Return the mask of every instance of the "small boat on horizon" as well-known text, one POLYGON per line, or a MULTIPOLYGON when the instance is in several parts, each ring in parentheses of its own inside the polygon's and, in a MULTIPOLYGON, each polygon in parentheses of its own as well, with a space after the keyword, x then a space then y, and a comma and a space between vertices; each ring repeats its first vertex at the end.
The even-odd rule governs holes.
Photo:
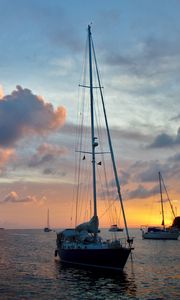
POLYGON ((47 227, 44 228, 44 232, 49 232, 53 230, 50 228, 49 221, 49 208, 47 211, 47 227))
MULTIPOLYGON (((64 230, 57 231, 57 235, 55 257, 59 257, 61 262, 71 266, 89 268, 100 269, 108 271, 118 271, 123 269, 132 250, 133 239, 129 235, 123 203, 120 188, 119 179, 116 167, 114 155, 104 101, 103 93, 100 78, 90 26, 88 26, 87 49, 88 54, 87 56, 89 83, 87 83, 84 77, 83 84, 78 86, 85 88, 88 92, 88 99, 82 98, 82 110, 79 114, 81 123, 79 126, 80 134, 77 146, 76 152, 79 157, 75 159, 76 165, 75 169, 76 173, 77 182, 75 186, 76 193, 75 198, 75 224, 74 228, 68 228, 64 230), (114 197, 112 201, 116 201, 121 209, 124 221, 126 235, 126 239, 117 239, 117 236, 112 239, 103 239, 100 235, 98 210, 97 201, 103 202, 102 197, 111 197, 108 193, 107 180, 107 170, 109 170, 108 158, 104 159, 105 154, 109 155, 109 160, 111 160, 112 173, 114 176, 116 184, 116 189, 113 193, 114 197), (107 152, 103 150, 103 137, 107 138, 105 146, 109 148, 107 152), (87 214, 87 210, 89 199, 92 199, 93 209, 89 209, 87 214), (98 128, 101 115, 103 116, 102 120, 104 127, 98 128), (102 130, 107 133, 102 136, 102 130), (87 222, 80 223, 84 215, 83 220, 87 222), (97 176, 102 179, 97 180, 97 176), (90 112, 90 118, 87 113, 90 112), (83 111, 85 107, 87 111, 83 111), (82 122, 87 122, 87 125, 82 122), (103 179, 104 187, 102 184, 103 179), (95 128, 95 122, 97 123, 95 128), (119 201, 117 202, 117 196, 119 201)), ((84 88, 82 94, 85 95, 84 88)))
POLYGON ((119 225, 116 224, 115 224, 111 225, 111 227, 109 229, 110 232, 123 232, 123 228, 117 226, 119 225))
POLYGON ((162 221, 161 226, 157 227, 158 226, 145 226, 147 227, 141 226, 142 236, 143 239, 147 239, 164 240, 177 240, 180 234, 179 230, 176 228, 170 227, 166 227, 165 224, 164 208, 162 192, 162 182, 171 208, 172 213, 175 219, 175 215, 174 210, 172 205, 164 183, 164 181, 160 172, 157 174, 159 175, 160 195, 161 208, 162 216, 162 221))

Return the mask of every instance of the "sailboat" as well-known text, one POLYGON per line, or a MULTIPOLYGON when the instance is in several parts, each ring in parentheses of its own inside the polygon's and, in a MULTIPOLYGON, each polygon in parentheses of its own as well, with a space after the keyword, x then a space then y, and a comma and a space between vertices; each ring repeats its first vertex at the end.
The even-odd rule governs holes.
POLYGON ((47 225, 44 229, 44 232, 49 232, 53 230, 51 228, 50 230, 49 219, 49 208, 47 211, 47 225))
POLYGON ((123 232, 123 227, 122 229, 119 225, 118 227, 118 221, 119 217, 118 216, 116 207, 114 206, 113 208, 115 216, 113 215, 112 217, 114 222, 112 223, 114 224, 110 226, 109 231, 112 232, 116 233, 117 232, 123 232))
MULTIPOLYGON (((90 144, 89 142, 90 151, 86 151, 81 148, 76 151, 82 158, 80 159, 81 163, 86 160, 86 154, 89 158, 89 167, 91 164, 91 178, 92 204, 93 202, 92 215, 88 217, 89 221, 88 221, 77 224, 77 217, 74 228, 70 228, 59 231, 57 231, 57 239, 56 241, 57 247, 55 251, 55 256, 60 258, 61 262, 72 266, 98 269, 118 271, 123 269, 130 254, 133 248, 132 246, 133 240, 129 235, 123 203, 120 188, 119 179, 116 167, 109 127, 106 113, 103 95, 94 47, 90 24, 88 27, 87 46, 89 74, 89 84, 79 85, 89 91, 88 94, 89 98, 88 103, 90 114, 90 144), (100 235, 98 208, 98 203, 97 205, 99 191, 97 189, 97 168, 102 166, 101 162, 96 163, 96 158, 100 155, 106 154, 110 156, 112 164, 112 168, 117 188, 118 201, 122 211, 126 233, 126 240, 118 239, 103 239, 100 235), (103 118, 106 130, 107 144, 109 147, 109 151, 105 152, 96 150, 100 143, 99 136, 94 124, 96 116, 94 109, 95 105, 95 90, 99 92, 103 118), (96 74, 97 81, 95 86, 93 80, 95 75, 96 74)), ((77 198, 80 197, 79 189, 82 185, 80 181, 77 190, 77 198)), ((80 125, 82 136, 84 132, 80 125)), ((87 175, 85 180, 88 181, 87 175)), ((80 144, 82 147, 82 139, 80 144)), ((90 195, 89 190, 87 195, 90 195)), ((76 202, 80 201, 78 198, 76 202)))
POLYGON ((173 227, 166 228, 165 224, 164 207, 163 199, 162 186, 162 182, 170 205, 173 216, 175 217, 175 215, 174 210, 167 192, 166 186, 165 186, 163 178, 160 172, 158 173, 159 177, 160 195, 161 210, 162 216, 162 222, 160 227, 152 226, 145 228, 142 227, 141 229, 142 233, 142 238, 145 239, 172 240, 177 240, 179 236, 179 230, 175 229, 177 228, 171 228, 173 227))
POLYGON ((115 224, 111 225, 111 227, 109 229, 110 232, 122 232, 123 230, 124 229, 120 227, 116 224, 115 224))

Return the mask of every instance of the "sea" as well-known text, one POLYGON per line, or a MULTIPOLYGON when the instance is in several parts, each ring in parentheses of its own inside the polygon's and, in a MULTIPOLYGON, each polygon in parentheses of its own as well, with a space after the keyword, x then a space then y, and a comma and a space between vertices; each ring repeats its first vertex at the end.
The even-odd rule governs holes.
MULTIPOLYGON (((173 241, 151 240, 142 240, 140 229, 130 229, 130 236, 134 236, 134 249, 123 271, 115 274, 104 271, 99 272, 63 266, 60 261, 54 260, 54 253, 56 245, 56 233, 53 231, 46 233, 41 229, 15 230, 0 230, 0 300, 37 300, 51 300, 61 299, 66 300, 103 299, 132 299, 167 300, 180 299, 180 240, 173 241)), ((108 230, 103 229, 100 235, 108 237, 108 230)))

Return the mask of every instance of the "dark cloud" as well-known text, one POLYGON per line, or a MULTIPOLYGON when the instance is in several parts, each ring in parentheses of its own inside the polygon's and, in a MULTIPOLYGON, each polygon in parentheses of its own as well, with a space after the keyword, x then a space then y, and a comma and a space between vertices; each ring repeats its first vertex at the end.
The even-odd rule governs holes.
MULTIPOLYGON (((128 183, 130 176, 131 175, 123 170, 121 170, 120 173, 119 179, 120 185, 124 185, 128 183)), ((112 179, 109 183, 110 188, 112 188, 116 187, 116 183, 115 179, 112 179)))
MULTIPOLYGON (((51 162, 58 159, 57 158, 63 155, 66 155, 68 151, 67 150, 66 148, 57 146, 55 145, 45 143, 41 145, 40 145, 37 150, 36 153, 31 158, 28 164, 29 167, 35 167, 49 163, 53 163, 51 162)), ((49 170, 51 169, 50 167, 49 170)), ((47 172, 46 173, 47 175, 47 172)))
POLYGON ((136 65, 132 58, 128 57, 126 57, 122 55, 119 53, 112 53, 106 57, 107 62, 114 66, 118 66, 118 65, 127 67, 131 67, 131 68, 136 66, 136 65))
POLYGON ((117 49, 110 57, 109 52, 106 56, 106 61, 109 65, 113 65, 117 67, 122 66, 124 71, 130 72, 140 77, 148 76, 147 77, 151 76, 155 74, 157 75, 161 73, 167 73, 173 68, 178 71, 179 67, 178 63, 174 64, 175 59, 179 60, 180 43, 176 41, 158 39, 152 36, 150 36, 139 43, 138 50, 130 55, 120 53, 117 49), (172 61, 172 64, 169 63, 172 61))
POLYGON ((130 180, 128 181, 134 184, 140 184, 141 189, 134 190, 132 194, 128 194, 131 192, 129 191, 127 192, 128 196, 126 197, 127 199, 130 195, 130 198, 136 196, 136 192, 139 193, 143 195, 143 193, 148 195, 149 190, 148 192, 145 186, 146 184, 151 183, 157 184, 159 183, 159 179, 158 172, 160 171, 165 181, 172 186, 172 190, 176 190, 176 193, 179 189, 178 182, 178 180, 180 176, 180 153, 176 153, 176 154, 167 158, 167 157, 160 161, 158 160, 137 161, 136 163, 129 166, 128 171, 130 175, 130 180), (173 184, 171 183, 174 182, 173 184))
POLYGON ((170 136, 169 134, 163 133, 158 135, 154 140, 148 147, 151 148, 164 148, 173 146, 178 145, 180 145, 180 128, 179 128, 176 136, 170 136))
POLYGON ((9 146, 13 146, 16 141, 28 135, 33 134, 43 135, 59 128, 64 123, 66 116, 66 111, 64 107, 59 107, 55 110, 51 104, 46 102, 39 96, 35 95, 28 89, 17 86, 17 90, 13 91, 12 94, 3 97, 0 101, 0 146, 5 147, 9 146))
POLYGON ((53 160, 54 157, 50 154, 45 154, 47 155, 43 155, 42 157, 39 157, 36 155, 33 156, 28 164, 29 167, 36 167, 44 164, 53 160))
POLYGON ((156 182, 158 179, 158 172, 163 168, 161 164, 157 161, 153 162, 149 163, 149 164, 148 168, 140 172, 137 177, 138 181, 143 182, 156 182))
POLYGON ((59 177, 64 177, 68 174, 67 173, 62 171, 62 172, 56 169, 55 170, 55 166, 54 168, 46 168, 43 170, 43 174, 46 175, 57 175, 59 177))
POLYGON ((174 145, 174 139, 169 135, 165 133, 161 133, 163 134, 158 135, 153 142, 153 143, 148 147, 153 148, 168 147, 172 145, 173 143, 174 145))
POLYGON ((159 193, 159 185, 157 185, 150 189, 146 189, 143 185, 139 185, 137 188, 131 191, 127 191, 126 194, 126 198, 129 199, 142 199, 147 198, 156 194, 159 193))
POLYGON ((43 173, 46 175, 51 175, 56 174, 56 171, 52 168, 48 168, 44 169, 43 173))
POLYGON ((66 47, 72 51, 78 52, 82 49, 83 45, 79 37, 75 31, 73 29, 71 25, 71 28, 63 28, 65 27, 60 28, 59 25, 56 29, 56 32, 54 29, 50 36, 51 40, 56 44, 61 46, 62 48, 62 45, 66 47))
MULTIPOLYGON (((117 126, 113 126, 112 128, 111 126, 111 135, 113 140, 116 139, 118 139, 119 141, 120 138, 128 140, 136 141, 138 140, 142 142, 148 142, 151 137, 153 136, 142 133, 144 132, 137 131, 133 128, 123 128, 123 129, 117 126)), ((65 134, 67 136, 75 135, 79 129, 80 128, 76 125, 71 123, 66 123, 64 126, 62 132, 61 130, 61 134, 65 134)), ((106 137, 107 136, 107 132, 104 126, 103 128, 102 126, 101 131, 102 135, 106 137)), ((84 126, 84 131, 90 133, 91 131, 90 127, 86 126, 85 128, 84 126)))
POLYGON ((159 181, 158 176, 158 174, 159 170, 162 174, 165 174, 166 179, 169 178, 167 179, 177 178, 178 175, 179 177, 180 171, 180 165, 178 159, 180 159, 180 155, 179 157, 178 154, 174 155, 174 156, 167 158, 163 161, 155 160, 143 161, 139 161, 134 164, 131 165, 128 170, 129 174, 131 174, 131 181, 133 182, 148 183, 157 182, 159 181))

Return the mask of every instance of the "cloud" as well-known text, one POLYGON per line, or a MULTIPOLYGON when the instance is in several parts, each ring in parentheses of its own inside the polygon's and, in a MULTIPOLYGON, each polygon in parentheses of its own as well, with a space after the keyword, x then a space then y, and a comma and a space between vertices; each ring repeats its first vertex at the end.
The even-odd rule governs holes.
MULTIPOLYGON (((121 170, 120 173, 120 177, 119 179, 120 185, 124 185, 128 184, 129 178, 130 178, 130 174, 123 170, 121 170)), ((110 188, 112 188, 116 187, 116 181, 114 178, 110 180, 109 184, 110 188)))
POLYGON ((147 147, 150 148, 164 148, 173 146, 178 145, 180 144, 180 128, 178 128, 177 135, 175 136, 170 136, 169 134, 163 133, 160 134, 156 137, 155 138, 153 142, 147 147))
POLYGON ((37 150, 36 154, 33 155, 30 160, 28 164, 29 167, 34 167, 45 164, 49 162, 51 162, 61 156, 67 154, 68 150, 64 147, 58 147, 60 146, 44 143, 38 147, 37 150))
POLYGON ((0 84, 0 99, 2 99, 4 95, 4 92, 2 86, 0 84))
POLYGON ((10 149, 4 149, 0 148, 0 168, 4 166, 10 159, 15 157, 15 153, 14 150, 9 148, 10 149))
POLYGON ((143 185, 139 185, 136 189, 129 191, 126 192, 126 198, 129 199, 139 199, 137 198, 142 199, 147 198, 151 196, 153 196, 158 193, 159 193, 159 185, 157 185, 150 189, 146 189, 143 185))
POLYGON ((0 204, 11 203, 36 203, 40 205, 42 205, 46 199, 46 197, 43 197, 39 199, 34 196, 31 196, 29 195, 25 197, 21 198, 19 196, 15 191, 10 191, 12 192, 8 193, 2 201, 0 201, 0 204))
POLYGON ((149 147, 152 148, 170 147, 174 142, 174 139, 169 135, 165 133, 161 133, 163 134, 160 134, 155 138, 153 142, 149 147))
POLYGON ((150 36, 145 39, 136 43, 135 47, 131 51, 131 55, 126 54, 122 54, 118 51, 112 53, 110 57, 109 52, 106 57, 106 62, 111 65, 125 67, 127 68, 127 71, 135 74, 140 77, 145 76, 149 77, 154 74, 159 75, 162 73, 168 73, 171 71, 175 72, 179 70, 180 66, 179 61, 179 55, 180 45, 179 41, 177 41, 158 39, 152 36, 150 36))
POLYGON ((43 135, 51 132, 56 130, 64 124, 66 117, 66 109, 63 107, 59 107, 55 110, 51 104, 44 101, 42 97, 35 95, 28 89, 17 86, 17 89, 9 95, 3 97, 0 102, 0 146, 6 147, 9 146, 13 146, 16 141, 28 135, 35 134, 39 135, 43 135))
POLYGON ((179 121, 180 119, 180 114, 177 115, 170 119, 172 121, 179 121))
POLYGON ((143 182, 153 182, 158 181, 158 173, 159 171, 165 169, 159 161, 150 161, 145 169, 139 170, 139 172, 137 176, 138 181, 143 182))
POLYGON ((177 163, 180 163, 180 153, 176 153, 174 156, 170 157, 169 156, 169 161, 177 163))
POLYGON ((9 162, 11 162, 11 163, 15 160, 16 156, 14 149, 8 148, 6 149, 0 148, 0 176, 4 176, 4 175, 6 171, 6 167, 9 162))
POLYGON ((9 202, 16 202, 18 200, 18 196, 16 192, 13 191, 11 192, 7 195, 5 197, 2 202, 6 203, 9 202))

